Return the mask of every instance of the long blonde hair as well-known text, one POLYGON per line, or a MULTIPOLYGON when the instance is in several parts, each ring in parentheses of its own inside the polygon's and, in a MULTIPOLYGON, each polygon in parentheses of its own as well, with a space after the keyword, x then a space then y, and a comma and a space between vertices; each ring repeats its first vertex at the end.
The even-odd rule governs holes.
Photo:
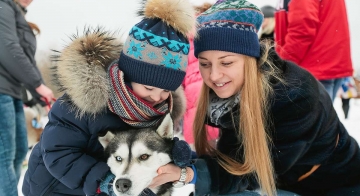
POLYGON ((197 112, 195 117, 193 130, 194 130, 195 145, 196 151, 199 155, 209 154, 217 157, 218 163, 228 172, 234 175, 254 174, 260 185, 261 190, 269 196, 276 195, 276 189, 273 165, 270 151, 272 143, 267 131, 270 126, 270 122, 268 119, 269 97, 274 92, 269 82, 271 78, 275 78, 281 81, 281 77, 279 77, 279 69, 268 59, 268 54, 271 46, 269 42, 260 43, 264 50, 261 58, 257 60, 252 57, 246 56, 245 61, 245 81, 240 93, 240 102, 239 107, 240 113, 238 137, 243 147, 243 163, 240 163, 234 159, 220 152, 209 144, 207 140, 207 132, 204 124, 208 109, 210 88, 204 83, 201 90, 198 105, 197 112), (268 65, 266 69, 263 67, 265 63, 268 65))

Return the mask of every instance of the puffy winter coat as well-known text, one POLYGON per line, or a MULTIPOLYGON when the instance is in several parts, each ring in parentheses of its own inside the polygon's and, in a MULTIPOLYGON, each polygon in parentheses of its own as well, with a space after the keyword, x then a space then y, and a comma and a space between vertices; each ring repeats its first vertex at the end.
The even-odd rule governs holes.
MULTIPOLYGON (((186 110, 184 115, 183 124, 183 130, 184 138, 188 143, 192 144, 194 143, 193 132, 193 123, 195 116, 197 106, 197 102, 201 89, 203 81, 199 70, 198 59, 194 56, 194 52, 193 39, 190 39, 190 49, 188 57, 188 66, 186 70, 186 75, 183 82, 183 85, 186 98, 186 110)), ((207 125, 208 134, 209 136, 208 140, 215 140, 218 136, 218 129, 207 125)))
MULTIPOLYGON (((39 143, 34 148, 29 158, 28 169, 25 175, 22 189, 24 196, 45 196, 50 195, 54 196, 67 195, 95 195, 99 182, 110 169, 103 157, 103 148, 97 138, 109 131, 119 131, 131 128, 118 117, 107 108, 108 101, 108 82, 104 65, 111 65, 112 61, 116 62, 121 49, 120 45, 108 34, 97 30, 93 32, 88 31, 84 36, 74 39, 72 43, 61 52, 55 76, 59 86, 67 93, 56 101, 49 113, 49 121, 44 130, 39 143)), ((174 106, 171 116, 178 120, 186 108, 179 99, 184 99, 182 88, 172 93, 174 106)))
POLYGON ((281 9, 277 11, 275 15, 276 19, 275 35, 276 49, 280 56, 285 59, 292 61, 304 68, 314 75, 319 80, 325 80, 352 76, 353 72, 350 49, 350 41, 349 28, 345 4, 344 0, 324 0, 314 1, 292 0, 281 0, 280 7, 281 9))

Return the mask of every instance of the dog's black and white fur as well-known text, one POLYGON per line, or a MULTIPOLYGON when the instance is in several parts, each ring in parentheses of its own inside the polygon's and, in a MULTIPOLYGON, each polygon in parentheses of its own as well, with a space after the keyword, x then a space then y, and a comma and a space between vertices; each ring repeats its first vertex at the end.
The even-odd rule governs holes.
MULTIPOLYGON (((104 137, 99 137, 99 141, 104 147, 107 161, 112 173, 116 176, 113 182, 113 189, 116 195, 120 196, 131 195, 139 195, 151 182, 154 177, 157 176, 157 169, 161 166, 171 162, 171 152, 173 145, 172 136, 173 138, 173 124, 170 115, 167 115, 162 122, 162 124, 157 128, 130 129, 130 130, 113 133, 109 131, 104 137)), ((170 196, 172 191, 172 186, 170 182, 152 190, 157 196, 170 196)))

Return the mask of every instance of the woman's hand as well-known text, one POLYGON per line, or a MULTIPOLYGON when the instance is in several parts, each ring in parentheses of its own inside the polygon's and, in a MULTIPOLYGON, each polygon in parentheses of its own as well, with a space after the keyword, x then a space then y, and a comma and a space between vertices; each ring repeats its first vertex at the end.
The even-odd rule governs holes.
POLYGON ((43 101, 47 102, 46 101, 50 103, 54 98, 54 96, 52 90, 43 84, 40 85, 40 86, 35 89, 37 93, 39 93, 42 97, 43 99, 47 99, 43 101))
MULTIPOLYGON (((149 186, 149 188, 154 188, 159 186, 168 182, 172 182, 180 180, 181 168, 171 163, 160 167, 157 172, 158 172, 158 176, 155 177, 149 186)), ((189 167, 187 167, 187 176, 185 182, 191 182, 194 175, 194 171, 189 167)))

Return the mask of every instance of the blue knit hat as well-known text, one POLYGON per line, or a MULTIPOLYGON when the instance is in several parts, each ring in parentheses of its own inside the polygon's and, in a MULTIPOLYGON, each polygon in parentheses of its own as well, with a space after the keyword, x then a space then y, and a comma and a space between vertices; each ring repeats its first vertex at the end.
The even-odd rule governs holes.
POLYGON ((260 57, 260 46, 257 33, 263 21, 263 14, 256 5, 244 0, 218 0, 213 6, 196 18, 199 24, 197 31, 198 37, 194 40, 195 54, 196 58, 200 52, 210 50, 216 50, 225 51, 242 54, 249 56, 256 57, 260 57))
POLYGON ((132 27, 121 53, 118 65, 120 70, 124 72, 125 77, 131 81, 164 89, 174 91, 180 86, 184 78, 187 64, 187 56, 189 52, 189 43, 187 38, 187 34, 194 30, 195 22, 195 14, 192 6, 188 0, 149 0, 144 2, 144 8, 138 13, 145 18, 141 21, 132 27))

